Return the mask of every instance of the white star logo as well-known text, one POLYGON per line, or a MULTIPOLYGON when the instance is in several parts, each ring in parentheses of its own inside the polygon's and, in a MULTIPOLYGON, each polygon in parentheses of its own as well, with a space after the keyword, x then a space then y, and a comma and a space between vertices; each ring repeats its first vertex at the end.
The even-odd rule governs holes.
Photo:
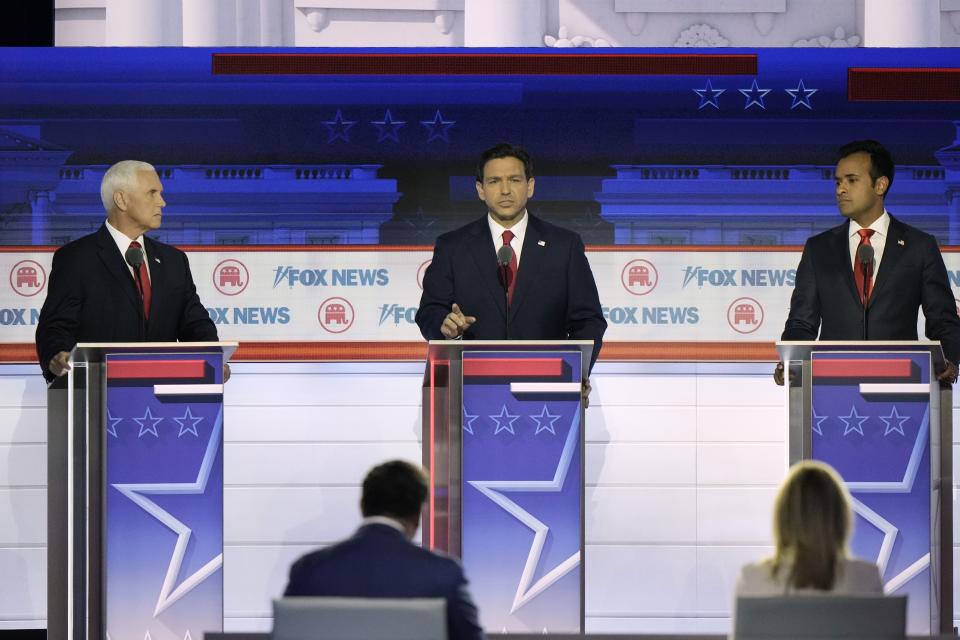
POLYGON ((725 92, 725 89, 714 89, 709 78, 704 89, 693 89, 693 92, 699 96, 700 100, 698 110, 702 109, 708 105, 714 107, 715 109, 719 109, 718 99, 721 94, 725 92))
POLYGON ((785 92, 789 94, 793 100, 791 105, 791 109, 794 109, 799 106, 803 106, 812 111, 812 105, 810 99, 819 89, 810 89, 806 88, 802 79, 801 79, 796 89, 786 89, 785 92))
POLYGON ((114 437, 118 437, 116 431, 116 426, 123 418, 114 418, 108 408, 108 421, 109 423, 106 430, 108 434, 114 437))
POLYGON ((377 142, 379 143, 385 140, 390 140, 399 143, 399 129, 405 125, 407 121, 394 120, 389 109, 387 109, 384 116, 383 120, 379 121, 371 121, 370 123, 378 129, 378 135, 377 142))
POLYGON ((140 429, 138 437, 143 437, 144 434, 151 433, 156 437, 158 437, 157 425, 163 418, 153 416, 149 407, 147 407, 144 416, 141 418, 134 418, 132 419, 140 425, 140 429))
POLYGON ((222 429, 222 408, 220 409, 196 479, 193 483, 143 483, 115 484, 111 485, 178 536, 158 598, 154 613, 155 617, 197 586, 221 567, 223 560, 222 552, 175 587, 192 530, 150 499, 144 494, 165 495, 201 495, 205 492, 207 484, 219 447, 222 429))
POLYGON ((463 430, 472 435, 474 435, 473 426, 473 422, 480 416, 467 413, 464 407, 464 415, 463 430))
POLYGON ((759 88, 757 81, 754 77, 751 87, 748 89, 739 89, 738 91, 746 97, 745 110, 754 105, 756 105, 765 110, 764 97, 772 90, 759 88))
POLYGON ((511 609, 511 615, 580 564, 580 553, 579 549, 562 562, 533 583, 533 578, 537 569, 549 529, 546 525, 504 495, 503 492, 519 491, 528 492, 561 492, 571 462, 576 451, 579 440, 579 412, 576 412, 572 423, 553 479, 544 481, 530 480, 508 481, 470 481, 468 483, 533 531, 534 537, 515 594, 511 609))
POLYGON ((205 418, 201 417, 193 416, 188 405, 185 415, 179 418, 175 417, 172 419, 180 425, 180 429, 178 437, 182 437, 186 433, 191 433, 198 438, 197 425, 205 418))
POLYGON ((547 431, 552 434, 556 435, 554 424, 561 416, 549 414, 547 406, 545 404, 541 413, 539 416, 531 415, 530 417, 537 422, 537 426, 535 435, 537 435, 543 431, 547 431))
POLYGON ((862 416, 857 413, 855 407, 851 407, 851 412, 847 417, 839 416, 840 420, 844 421, 845 425, 843 436, 845 436, 852 432, 856 432, 864 436, 862 425, 868 418, 868 416, 862 416), (857 421, 855 425, 852 424, 853 421, 857 421))
POLYGON ((514 436, 515 434, 513 423, 521 416, 509 414, 504 404, 501 413, 498 415, 490 415, 489 417, 498 423, 493 435, 498 435, 501 431, 507 431, 514 436))
POLYGON ((901 416, 898 412, 895 406, 893 406, 890 416, 879 416, 879 419, 885 423, 884 437, 892 432, 896 432, 902 435, 906 435, 903 428, 904 423, 909 419, 909 416, 901 416), (896 420, 896 425, 891 424, 896 420))
POLYGON ((812 431, 822 436, 822 424, 829 416, 818 416, 814 410, 813 412, 813 418, 816 422, 812 427, 812 431))

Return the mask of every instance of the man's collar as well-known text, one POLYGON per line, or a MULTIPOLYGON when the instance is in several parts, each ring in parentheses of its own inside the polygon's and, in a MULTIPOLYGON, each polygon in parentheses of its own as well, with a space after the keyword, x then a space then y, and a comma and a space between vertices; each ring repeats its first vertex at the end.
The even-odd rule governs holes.
MULTIPOLYGON (((125 252, 132 240, 125 234, 117 229, 110 223, 109 219, 106 219, 105 225, 111 236, 120 248, 122 247, 121 251, 125 252)), ((140 243, 142 248, 144 245, 144 239, 142 234, 134 240, 140 243)))
MULTIPOLYGON (((878 234, 885 237, 888 233, 891 217, 885 208, 882 215, 878 218, 866 228, 872 229, 878 234)), ((862 228, 860 224, 851 219, 848 229, 848 235, 851 236, 855 235, 862 228)))
POLYGON ((363 526, 374 524, 385 525, 397 530, 406 536, 406 530, 404 526, 400 521, 389 517, 376 515, 378 516, 371 516, 363 518, 360 525, 363 526))
MULTIPOLYGON (((520 220, 509 229, 517 236, 522 236, 525 232, 529 219, 528 210, 524 209, 523 214, 520 220)), ((507 228, 503 226, 493 218, 493 217, 488 211, 487 218, 489 227, 492 233, 499 237, 503 235, 502 234, 507 228)))

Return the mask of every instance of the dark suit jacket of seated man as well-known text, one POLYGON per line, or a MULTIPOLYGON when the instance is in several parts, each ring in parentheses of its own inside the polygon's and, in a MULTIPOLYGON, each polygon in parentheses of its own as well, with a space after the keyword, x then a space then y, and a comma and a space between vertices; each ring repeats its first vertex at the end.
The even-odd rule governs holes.
POLYGON ((941 253, 934 237, 900 221, 885 211, 884 200, 893 180, 894 166, 889 152, 878 142, 867 140, 851 142, 840 149, 835 179, 838 208, 848 220, 841 225, 814 236, 807 241, 798 268, 788 316, 782 336, 782 340, 864 340, 864 307, 854 273, 854 266, 859 246, 866 243, 877 250, 873 262, 880 262, 875 273, 867 290, 867 337, 871 340, 917 340, 918 309, 924 310, 926 337, 940 341, 949 366, 939 373, 942 380, 952 382, 960 353, 960 320, 941 253), (860 229, 869 237, 861 240, 860 229))
POLYGON ((477 621, 477 610, 467 588, 467 581, 461 566, 455 559, 422 548, 410 542, 419 524, 420 509, 426 496, 427 483, 422 469, 404 461, 390 461, 372 469, 365 479, 361 505, 365 518, 353 536, 332 546, 309 553, 297 560, 291 568, 284 596, 313 596, 391 598, 444 598, 446 602, 448 640, 481 640, 484 634, 477 621))
POLYGON ((54 253, 47 296, 41 310, 35 337, 39 363, 48 382, 65 372, 67 354, 79 342, 129 342, 218 341, 218 331, 198 297, 186 254, 173 247, 142 235, 160 226, 163 206, 162 186, 155 170, 147 163, 123 161, 110 168, 104 176, 101 193, 108 218, 98 231, 63 246, 54 253), (146 253, 146 273, 152 294, 149 317, 144 317, 138 287, 131 267, 125 261, 124 254, 132 240, 138 240, 146 253))
POLYGON ((520 146, 500 144, 484 152, 477 169, 476 184, 478 196, 487 205, 488 215, 437 238, 431 263, 424 275, 422 296, 415 320, 426 340, 453 338, 488 340, 519 339, 527 340, 554 340, 577 339, 595 341, 591 366, 598 356, 607 324, 603 316, 596 284, 580 238, 576 233, 551 224, 527 213, 526 204, 535 187, 529 155, 520 146), (522 228, 522 244, 515 238, 510 246, 519 256, 509 315, 496 254, 503 245, 500 235, 504 230, 522 228))

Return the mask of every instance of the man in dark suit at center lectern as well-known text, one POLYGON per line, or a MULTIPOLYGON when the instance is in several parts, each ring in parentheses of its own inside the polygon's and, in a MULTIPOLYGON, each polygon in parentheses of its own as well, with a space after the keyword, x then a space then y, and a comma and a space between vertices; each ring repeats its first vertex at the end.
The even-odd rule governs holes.
POLYGON ((468 591, 463 569, 456 560, 427 550, 411 542, 419 526, 421 511, 428 494, 428 481, 422 468, 400 459, 378 465, 369 471, 363 482, 361 501, 362 523, 353 536, 332 546, 307 554, 296 561, 291 568, 284 596, 317 596, 383 598, 444 598, 446 602, 448 640, 482 640, 483 632, 478 623, 477 610, 468 591))
MULTIPOLYGON (((425 339, 532 340, 586 339, 595 341, 591 366, 598 356, 607 324, 602 314, 597 287, 580 238, 577 234, 546 222, 528 213, 525 205, 534 192, 535 183, 529 154, 520 146, 502 143, 484 151, 477 168, 476 185, 478 196, 487 206, 488 215, 437 238, 431 263, 423 278, 423 293, 415 319, 425 339)), ((589 394, 589 383, 584 379, 584 398, 589 394)))
MULTIPOLYGON (((890 154, 878 141, 854 141, 841 148, 835 174, 836 196, 840 212, 849 220, 843 224, 812 237, 806 243, 798 269, 788 317, 781 340, 917 340, 918 309, 923 309, 926 337, 940 342, 948 365, 936 375, 942 382, 955 382, 957 375, 956 364, 960 355, 960 320, 942 256, 934 237, 900 221, 887 212, 883 203, 893 181, 894 164, 890 154)), ((783 363, 779 363, 774 372, 775 383, 783 385, 783 363)))

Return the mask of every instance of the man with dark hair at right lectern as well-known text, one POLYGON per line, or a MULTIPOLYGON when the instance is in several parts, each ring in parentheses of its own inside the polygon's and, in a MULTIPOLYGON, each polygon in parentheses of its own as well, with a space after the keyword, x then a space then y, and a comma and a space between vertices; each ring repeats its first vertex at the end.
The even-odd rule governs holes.
MULTIPOLYGON (((918 309, 924 310, 926 338, 941 342, 947 365, 936 377, 943 382, 955 382, 957 375, 957 362, 960 357, 960 320, 942 256, 934 237, 893 217, 885 208, 884 202, 894 179, 894 164, 890 152, 875 140, 853 141, 840 149, 835 175, 835 192, 839 210, 848 221, 807 240, 798 269, 788 317, 781 340, 917 340, 918 309), (868 319, 864 327, 864 308, 868 319)), ((773 373, 777 384, 783 384, 783 363, 779 363, 773 373)))

